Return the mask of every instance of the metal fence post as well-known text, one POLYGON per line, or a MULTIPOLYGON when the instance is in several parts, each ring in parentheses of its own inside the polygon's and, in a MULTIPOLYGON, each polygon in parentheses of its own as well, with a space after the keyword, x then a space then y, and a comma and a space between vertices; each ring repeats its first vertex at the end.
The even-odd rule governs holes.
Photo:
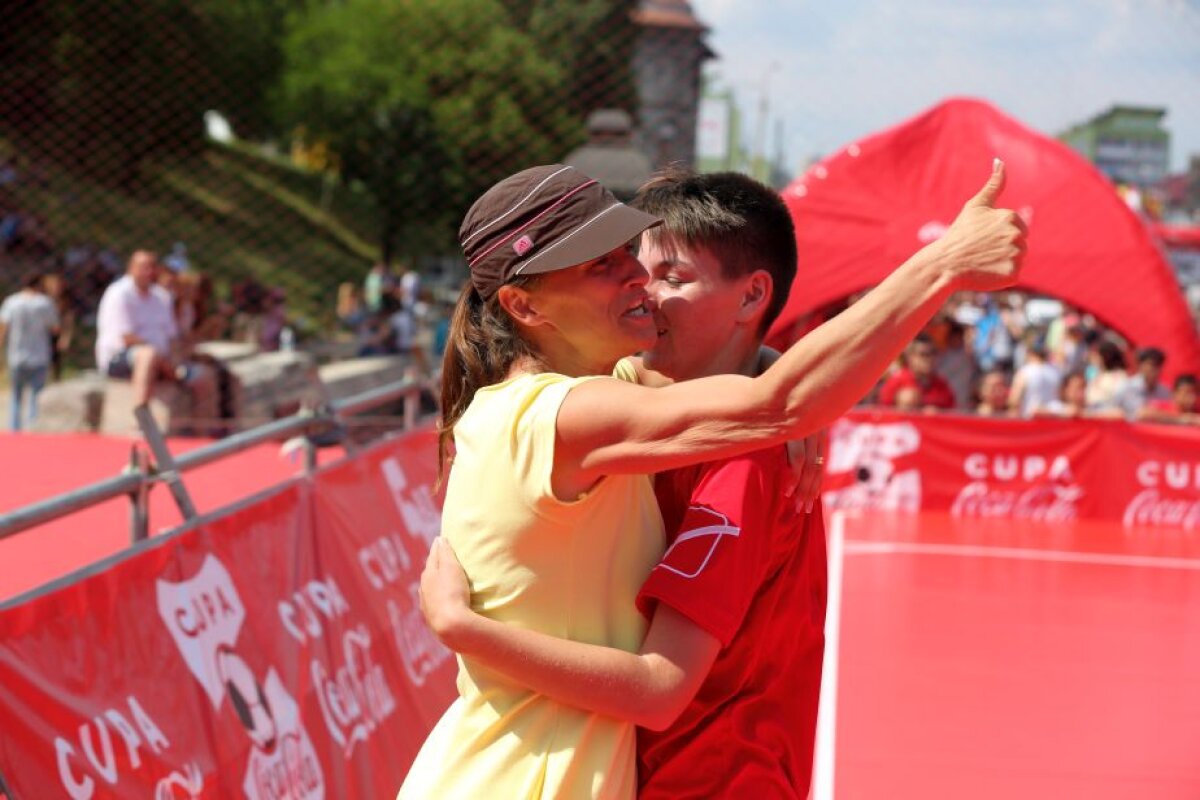
MULTIPOLYGON (((197 514, 180 476, 184 472, 215 462, 263 443, 297 435, 312 436, 315 431, 341 428, 352 415, 405 398, 406 427, 411 427, 419 414, 418 386, 409 379, 373 389, 351 397, 329 403, 317 416, 299 414, 267 423, 183 454, 177 459, 172 456, 156 423, 146 408, 136 409, 135 415, 155 460, 149 463, 145 449, 130 455, 130 465, 118 475, 12 510, 0 512, 0 540, 105 501, 124 497, 129 498, 131 535, 136 542, 147 537, 149 524, 148 496, 157 478, 167 483, 185 519, 193 519, 197 514)), ((340 442, 347 455, 351 457, 361 449, 349 432, 342 429, 329 443, 340 442)), ((317 459, 315 449, 322 443, 318 435, 310 456, 306 451, 305 466, 315 470, 317 459)))
POLYGON ((132 445, 130 451, 130 463, 127 471, 139 475, 142 479, 136 488, 130 492, 130 522, 131 542, 135 544, 146 539, 148 535, 149 524, 148 495, 149 490, 148 471, 143 452, 136 445, 132 445))
POLYGON ((315 470, 317 466, 317 448, 310 438, 305 437, 303 446, 304 450, 304 470, 306 475, 311 475, 315 470))
POLYGON ((164 438, 148 406, 142 405, 134 410, 135 417, 144 435, 154 457, 158 477, 166 482, 185 521, 195 518, 197 513, 185 486, 175 461, 168 448, 164 438))

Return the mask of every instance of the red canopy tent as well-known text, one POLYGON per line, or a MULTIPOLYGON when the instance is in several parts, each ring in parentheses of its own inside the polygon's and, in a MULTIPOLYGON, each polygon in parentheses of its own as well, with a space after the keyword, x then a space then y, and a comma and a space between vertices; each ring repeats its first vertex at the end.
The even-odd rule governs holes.
POLYGON ((1167 375, 1200 370, 1200 341, 1174 274, 1141 220, 1121 200, 1108 180, 1081 156, 1062 143, 1027 128, 986 103, 971 99, 950 99, 893 128, 853 143, 813 166, 782 192, 797 226, 799 269, 788 303, 772 331, 772 342, 786 343, 807 313, 873 285, 925 244, 941 235, 964 203, 985 183, 994 155, 1007 162, 1007 186, 998 203, 1017 210, 1029 225, 1028 252, 1018 287, 1059 298, 1095 315, 1139 346, 1157 345, 1168 354, 1167 375))

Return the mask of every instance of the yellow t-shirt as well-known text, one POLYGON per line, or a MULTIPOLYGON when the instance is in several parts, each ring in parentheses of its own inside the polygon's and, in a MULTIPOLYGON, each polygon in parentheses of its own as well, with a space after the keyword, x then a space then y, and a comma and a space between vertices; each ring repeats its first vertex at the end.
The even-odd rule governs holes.
MULTIPOLYGON (((664 550, 662 521, 648 476, 608 475, 582 497, 566 503, 555 498, 550 488, 557 414, 567 391, 587 379, 547 373, 523 376, 480 390, 455 428, 456 453, 447 484, 442 530, 472 581, 472 608, 494 619, 568 639, 638 651, 646 626, 635 606, 636 592, 664 550)), ((631 723, 565 706, 522 687, 468 659, 459 658, 459 695, 428 737, 400 791, 400 798, 634 798, 636 790, 635 729, 631 723)), ((615 374, 629 380, 632 372, 624 361, 615 374)))

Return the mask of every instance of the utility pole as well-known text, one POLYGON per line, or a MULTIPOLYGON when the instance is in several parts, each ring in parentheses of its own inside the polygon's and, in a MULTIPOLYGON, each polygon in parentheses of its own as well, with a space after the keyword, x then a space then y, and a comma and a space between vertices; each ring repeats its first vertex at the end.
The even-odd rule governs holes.
POLYGON ((755 137, 751 153, 750 175, 764 183, 769 176, 760 173, 769 173, 769 168, 765 166, 768 160, 765 152, 766 145, 767 121, 769 109, 769 85, 771 76, 776 72, 779 66, 778 62, 773 60, 768 66, 762 80, 762 86, 759 106, 755 129, 755 137))

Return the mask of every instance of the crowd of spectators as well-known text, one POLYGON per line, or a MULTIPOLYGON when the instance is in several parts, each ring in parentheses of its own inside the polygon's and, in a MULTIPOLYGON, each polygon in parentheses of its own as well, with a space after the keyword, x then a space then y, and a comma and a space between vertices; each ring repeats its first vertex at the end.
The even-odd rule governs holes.
POLYGON ((433 363, 440 359, 441 352, 437 344, 443 306, 436 302, 431 291, 424 287, 417 271, 407 270, 397 273, 388 264, 378 263, 369 270, 361 287, 353 283, 342 283, 338 290, 337 315, 341 329, 354 337, 356 356, 403 355, 411 359, 413 376, 428 377, 433 371, 433 363))
MULTIPOLYGON (((95 367, 105 377, 132 381, 135 403, 147 403, 156 382, 173 380, 194 394, 213 395, 221 383, 218 364, 194 351, 197 344, 219 340, 251 343, 261 350, 288 349, 294 341, 283 290, 266 286, 250 277, 232 285, 228 301, 217 298, 212 277, 191 267, 183 243, 176 243, 165 257, 148 250, 136 250, 124 264, 112 249, 86 245, 73 246, 65 252, 35 259, 9 260, 25 265, 18 289, 7 301, 9 310, 0 318, 0 340, 4 340, 11 399, 9 429, 19 430, 35 418, 37 394, 48 381, 61 379, 65 354, 93 344, 95 367), (29 314, 35 297, 39 312, 29 314), (52 316, 39 310, 44 306, 54 311, 52 316)), ((223 395, 217 402, 226 405, 223 395)))
MULTIPOLYGON (((914 412, 955 412, 997 417, 1101 417, 1200 425, 1196 375, 1180 374, 1169 387, 1160 382, 1166 355, 1151 342, 1131 344, 1084 312, 1013 292, 1005 295, 961 295, 954 298, 912 344, 863 402, 914 412)), ((8 354, 10 385, 36 393, 47 381, 61 378, 64 353, 85 350, 97 335, 98 370, 113 376, 112 334, 106 338, 101 298, 116 291, 127 299, 134 259, 152 259, 154 295, 170 307, 171 340, 143 370, 161 379, 170 378, 191 359, 196 344, 217 339, 252 343, 262 350, 291 349, 295 341, 284 290, 247 278, 232 284, 227 299, 218 298, 211 277, 193 267, 185 242, 174 242, 162 256, 142 250, 126 263, 113 247, 82 242, 60 250, 41 216, 16 206, 10 188, 20 183, 42 181, 35 166, 0 156, 0 254, 10 263, 41 266, 34 278, 22 281, 0 330, 9 328, 8 345, 20 342, 21 352, 8 354), (48 363, 42 371, 42 348, 28 349, 29 338, 14 326, 29 328, 30 293, 42 298, 36 306, 53 308, 54 326, 44 325, 45 313, 36 314, 48 344, 48 363)), ((338 289, 336 313, 341 336, 356 355, 403 355, 409 357, 413 377, 435 378, 447 335, 452 301, 436 296, 413 269, 396 271, 383 262, 372 267, 360 283, 343 283, 338 289)), ((25 421, 20 406, 22 390, 14 393, 10 424, 15 429, 25 421)), ((138 398, 145 399, 146 381, 135 380, 138 398)), ((142 375, 131 357, 128 372, 142 375)))
POLYGON ((993 417, 1093 417, 1189 424, 1200 424, 1196 374, 1179 374, 1170 387, 1160 382, 1167 356, 1151 343, 1137 349, 1090 316, 1057 303, 1042 301, 1031 303, 1020 293, 956 297, 906 349, 897 363, 865 399, 863 404, 887 406, 910 412, 961 412, 993 417), (1026 312, 1034 306, 1044 313, 1035 316, 1026 312), (1044 315, 1047 306, 1057 313, 1044 315))

